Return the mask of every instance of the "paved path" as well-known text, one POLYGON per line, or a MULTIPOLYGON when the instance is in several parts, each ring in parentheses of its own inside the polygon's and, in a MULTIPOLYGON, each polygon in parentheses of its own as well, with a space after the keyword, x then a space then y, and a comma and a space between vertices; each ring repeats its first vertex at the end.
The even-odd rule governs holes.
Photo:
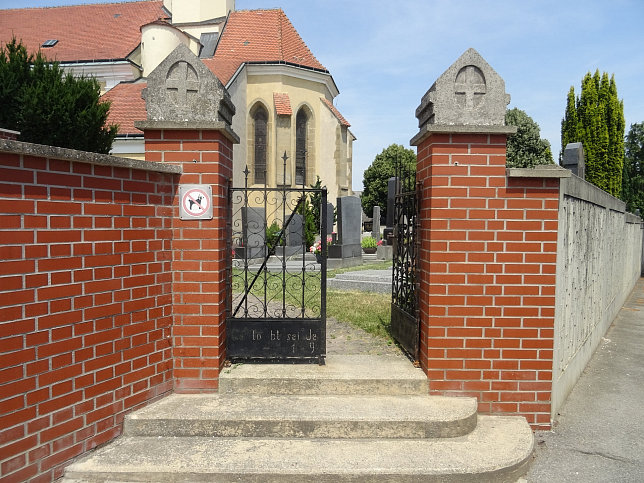
POLYGON ((560 411, 557 423, 552 431, 543 431, 535 433, 536 457, 527 476, 528 482, 644 482, 644 277, 638 281, 631 296, 620 312, 560 411))

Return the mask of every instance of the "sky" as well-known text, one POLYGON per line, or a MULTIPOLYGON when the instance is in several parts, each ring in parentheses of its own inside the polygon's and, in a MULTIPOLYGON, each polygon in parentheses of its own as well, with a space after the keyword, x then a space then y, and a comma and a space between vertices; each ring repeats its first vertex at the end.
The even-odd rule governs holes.
MULTIPOLYGON (((334 103, 351 125, 351 130, 356 137, 353 154, 353 190, 362 190, 362 174, 377 154, 394 142, 410 148, 409 140, 419 131, 415 111, 421 98, 439 76, 468 48, 475 48, 505 81, 506 90, 511 96, 510 108, 516 107, 525 111, 539 124, 542 136, 550 141, 556 159, 560 150, 560 126, 569 89, 573 85, 578 95, 583 76, 598 69, 615 77, 619 97, 623 99, 627 131, 631 123, 644 122, 644 0, 292 0, 236 0, 236 9, 282 8, 318 60, 330 71, 340 91, 334 103)), ((13 8, 107 2, 74 0, 0 0, 0 8, 13 8)))

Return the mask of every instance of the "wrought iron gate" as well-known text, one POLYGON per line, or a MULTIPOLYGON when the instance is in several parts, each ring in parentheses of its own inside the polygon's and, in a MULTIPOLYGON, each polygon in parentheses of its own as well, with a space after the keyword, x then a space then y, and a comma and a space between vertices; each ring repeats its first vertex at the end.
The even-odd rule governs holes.
POLYGON ((396 164, 395 172, 396 178, 396 184, 394 208, 394 229, 391 322, 392 335, 414 360, 418 361, 420 340, 418 310, 417 277, 418 243, 417 231, 419 198, 415 177, 415 167, 405 167, 402 162, 396 164))
MULTIPOLYGON (((232 268, 229 273, 231 293, 227 323, 227 356, 229 360, 286 361, 318 362, 323 365, 326 352, 326 243, 320 243, 322 252, 318 263, 313 255, 307 252, 306 231, 314 228, 306 225, 306 210, 321 212, 327 201, 326 189, 282 187, 275 188, 249 187, 249 171, 246 167, 244 188, 230 188, 232 268)), ((326 216, 321 216, 320 240, 326 240, 326 216)))

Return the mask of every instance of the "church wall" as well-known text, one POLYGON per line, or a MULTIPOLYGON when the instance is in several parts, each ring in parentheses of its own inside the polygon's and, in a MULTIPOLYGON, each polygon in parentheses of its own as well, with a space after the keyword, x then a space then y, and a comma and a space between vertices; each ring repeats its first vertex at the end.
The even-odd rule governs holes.
POLYGON ((328 192, 328 200, 336 206, 336 200, 339 195, 338 183, 337 181, 336 158, 338 130, 340 127, 337 119, 329 109, 318 99, 318 103, 321 109, 320 124, 321 122, 320 137, 318 148, 319 152, 317 170, 320 174, 322 184, 327 186, 328 192))
POLYGON ((191 48, 194 54, 195 47, 187 36, 177 29, 170 26, 162 25, 152 24, 142 27, 141 48, 141 59, 143 70, 143 76, 148 76, 177 46, 183 44, 191 48))
POLYGON ((228 88, 233 103, 236 107, 236 112, 233 117, 232 128, 235 133, 237 133, 241 142, 233 146, 233 186, 243 186, 244 182, 244 178, 243 171, 248 163, 248 134, 247 125, 248 117, 247 96, 247 76, 246 69, 243 69, 228 88))
MULTIPOLYGON (((269 122, 273 122, 272 126, 279 126, 281 121, 281 128, 271 130, 272 141, 269 145, 268 159, 270 164, 268 181, 271 186, 282 180, 282 158, 285 149, 289 158, 288 176, 294 183, 295 149, 295 119, 300 108, 305 105, 310 111, 309 130, 307 137, 307 164, 313 167, 313 171, 307 170, 306 185, 314 184, 317 174, 331 191, 335 186, 335 173, 332 174, 322 166, 327 164, 320 161, 326 149, 320 139, 326 138, 330 129, 333 137, 326 140, 335 146, 335 130, 338 120, 321 104, 320 97, 328 97, 329 94, 325 85, 320 83, 285 75, 253 75, 248 77, 247 94, 247 114, 257 100, 261 99, 269 109, 269 122), (290 123, 285 120, 278 121, 274 106, 273 93, 285 93, 289 96, 292 112, 290 123), (286 127, 290 124, 290 130, 286 127)), ((248 146, 252 146, 251 134, 248 121, 246 125, 247 132, 245 137, 240 134, 241 139, 248 139, 248 146)))
POLYGON ((205 21, 227 16, 228 12, 235 9, 235 0, 164 0, 164 6, 172 12, 172 22, 175 24, 197 22, 205 21))

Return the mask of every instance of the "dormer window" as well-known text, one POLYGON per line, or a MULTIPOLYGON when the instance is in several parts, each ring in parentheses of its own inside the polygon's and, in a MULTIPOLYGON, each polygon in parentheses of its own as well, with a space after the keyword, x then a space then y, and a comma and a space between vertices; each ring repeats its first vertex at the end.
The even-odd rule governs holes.
POLYGON ((56 39, 48 39, 50 40, 46 40, 42 45, 42 47, 46 48, 55 46, 58 42, 58 40, 56 39))

